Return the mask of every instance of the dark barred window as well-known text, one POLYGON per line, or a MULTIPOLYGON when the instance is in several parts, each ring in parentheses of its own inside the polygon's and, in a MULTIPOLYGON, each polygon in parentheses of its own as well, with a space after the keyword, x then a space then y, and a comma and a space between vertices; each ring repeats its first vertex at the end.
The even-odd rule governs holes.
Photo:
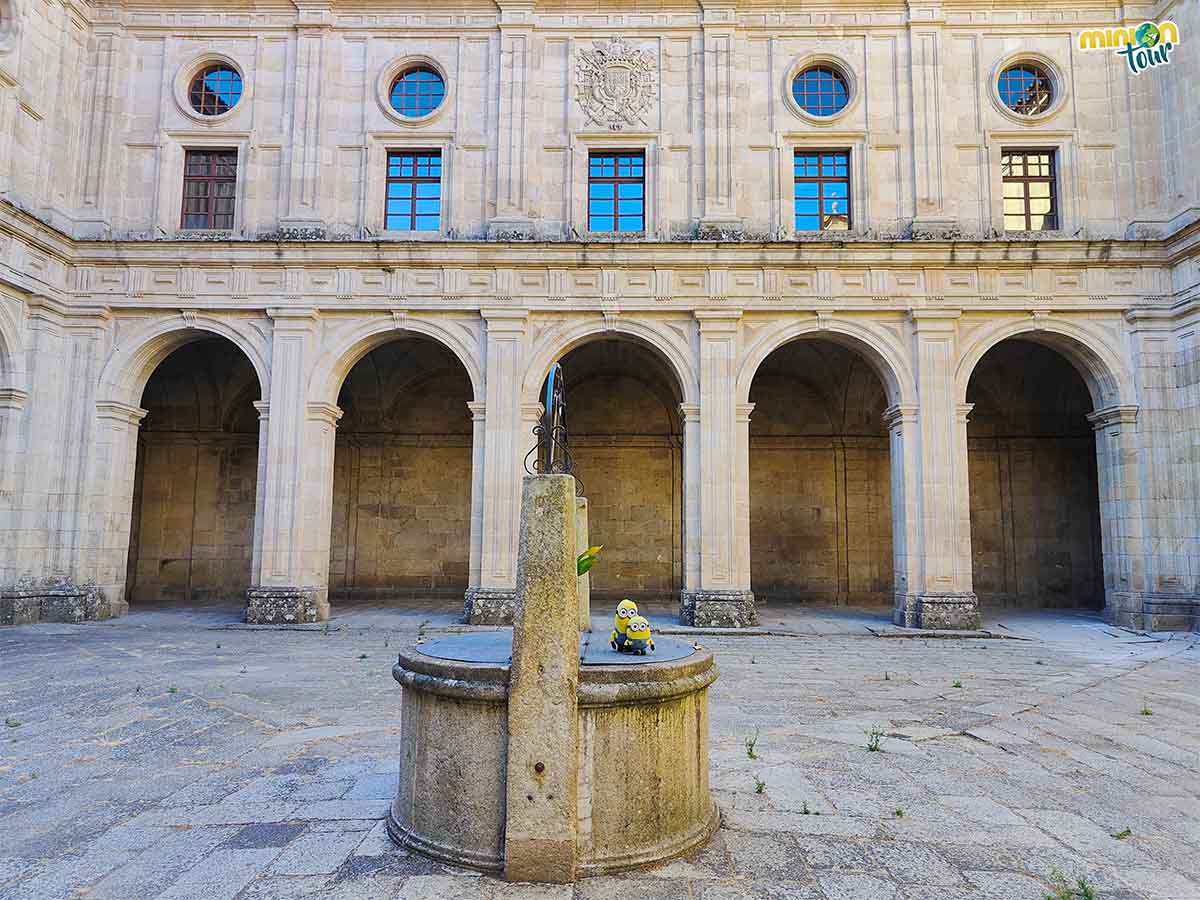
POLYGON ((215 64, 207 67, 194 78, 189 88, 189 100, 194 110, 202 115, 215 116, 230 111, 242 97, 243 88, 241 74, 226 64, 215 64))
POLYGON ((1039 66, 1028 63, 1023 63, 1007 67, 999 77, 997 87, 1002 102, 1015 113, 1026 116, 1033 116, 1044 112, 1049 109, 1053 100, 1053 80, 1046 71, 1039 66))
POLYGON ((393 151, 388 154, 385 209, 385 230, 440 231, 442 162, 440 151, 393 151))
POLYGON ((228 149, 204 150, 185 150, 185 164, 181 227, 185 229, 229 230, 233 229, 237 174, 237 151, 228 149))
POLYGON ((1005 231, 1034 230, 1053 230, 1058 229, 1055 164, 1055 151, 1046 149, 1014 150, 1004 149, 1002 153, 1003 213, 1005 231))
POLYGON ((590 154, 588 192, 588 230, 602 232, 640 232, 645 230, 645 172, 644 155, 641 151, 631 152, 598 152, 590 154))
POLYGON ((849 230, 850 226, 849 171, 849 150, 820 150, 816 151, 796 151, 794 158, 794 205, 795 231, 849 230))

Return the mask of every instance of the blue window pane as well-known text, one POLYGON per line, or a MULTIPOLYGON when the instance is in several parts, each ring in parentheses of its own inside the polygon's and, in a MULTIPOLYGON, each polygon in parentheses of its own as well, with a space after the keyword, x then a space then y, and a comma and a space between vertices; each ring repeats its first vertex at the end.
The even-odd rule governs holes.
POLYGON ((430 216, 417 216, 416 221, 415 230, 432 231, 438 230, 440 226, 440 218, 435 214, 430 216))
POLYGON ((639 200, 622 200, 618 202, 618 213, 623 216, 632 215, 636 215, 640 216, 642 213, 642 202, 639 200))
POLYGON ((839 72, 828 66, 813 66, 797 75, 792 84, 793 97, 799 107, 814 116, 831 116, 844 109, 848 102, 849 95, 847 82, 839 72))
POLYGON ((619 185, 619 197, 623 199, 643 198, 643 185, 640 183, 628 183, 619 185))
POLYGON ((795 184, 795 198, 814 198, 818 197, 819 187, 816 182, 803 182, 795 184))
POLYGON ((848 196, 848 185, 843 182, 830 182, 825 184, 824 194, 826 197, 845 198, 848 196))
POLYGON ((440 200, 436 199, 424 199, 416 201, 416 212, 418 216, 423 215, 436 215, 440 213, 440 200))
POLYGON ((620 219, 619 231, 639 231, 643 230, 642 220, 641 216, 622 216, 620 219))
POLYGON ((411 212, 412 200, 389 200, 387 204, 387 213, 392 215, 407 214, 411 212))
POLYGON ((440 183, 420 183, 416 185, 416 196, 419 198, 440 198, 440 183))
POLYGON ((795 229, 799 231, 816 231, 820 229, 819 221, 817 216, 797 216, 795 229))
POLYGON ((232 109, 241 98, 243 90, 242 76, 235 69, 223 64, 210 65, 192 80, 189 89, 189 99, 193 108, 202 115, 211 116, 220 115, 232 109))
POLYGON ((591 219, 589 227, 591 231, 614 231, 613 220, 612 216, 596 216, 591 219))
POLYGON ((412 183, 398 182, 393 182, 388 185, 388 198, 411 198, 413 189, 412 183))
POLYGON ((818 202, 815 198, 811 200, 797 200, 795 203, 795 211, 797 215, 804 214, 810 214, 815 215, 818 211, 818 202))
POLYGON ((845 214, 847 206, 845 200, 833 199, 825 199, 823 202, 823 211, 828 214, 845 214))
POLYGON ((606 215, 611 216, 614 211, 614 204, 612 200, 592 200, 590 203, 590 214, 595 215, 606 215))
POLYGON ((404 72, 393 84, 390 95, 390 101, 393 108, 404 117, 416 118, 428 115, 440 106, 445 96, 445 85, 440 75, 427 67, 417 67, 404 72))
POLYGON ((590 196, 594 199, 612 199, 614 195, 614 185, 611 183, 594 183, 590 185, 590 196))

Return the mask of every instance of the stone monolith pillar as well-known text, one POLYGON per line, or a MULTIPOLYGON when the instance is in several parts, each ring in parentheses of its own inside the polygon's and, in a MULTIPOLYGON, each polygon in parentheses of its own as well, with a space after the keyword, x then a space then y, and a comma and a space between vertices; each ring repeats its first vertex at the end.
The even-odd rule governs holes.
MULTIPOLYGON (((576 558, 587 550, 589 546, 588 515, 588 502, 586 498, 575 497, 576 558)), ((576 592, 579 614, 579 628, 581 632, 591 630, 590 607, 590 573, 576 578, 576 592)))
POLYGON ((575 479, 569 475, 532 475, 523 479, 517 589, 508 706, 508 736, 504 875, 510 881, 569 883, 575 879, 577 850, 579 622, 576 565, 576 514, 575 479))

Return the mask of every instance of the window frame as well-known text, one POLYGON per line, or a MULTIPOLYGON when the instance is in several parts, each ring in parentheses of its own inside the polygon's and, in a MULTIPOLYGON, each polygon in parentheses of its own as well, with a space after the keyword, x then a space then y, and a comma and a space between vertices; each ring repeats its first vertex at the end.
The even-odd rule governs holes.
POLYGON ((854 163, 854 147, 812 147, 794 146, 790 156, 792 175, 791 231, 795 234, 849 234, 855 230, 856 222, 853 167, 854 163), (826 183, 845 183, 845 198, 829 198, 834 199, 844 199, 846 203, 846 227, 842 229, 825 228, 825 214, 821 208, 825 199, 823 188, 826 183), (796 185, 803 183, 816 183, 818 187, 817 203, 818 229, 800 229, 797 224, 798 215, 795 210, 796 196, 796 185), (846 172, 844 176, 825 176, 820 171, 824 164, 821 156, 829 154, 844 155, 846 172), (817 156, 817 176, 796 176, 795 171, 797 158, 803 156, 817 156))
POLYGON ((591 234, 612 234, 627 237, 644 236, 649 232, 648 223, 649 213, 647 169, 648 165, 648 154, 645 147, 588 147, 586 155, 585 167, 586 175, 585 206, 584 212, 587 232, 591 234), (620 212, 620 184, 639 184, 641 188, 641 203, 641 228, 624 230, 620 228, 620 221, 623 217, 620 212), (614 188, 612 200, 614 204, 612 218, 614 227, 610 229, 593 229, 592 196, 592 187, 599 184, 612 184, 614 188), (620 176, 620 161, 622 157, 630 158, 639 157, 641 162, 641 176, 620 176), (593 159, 611 157, 614 161, 614 174, 610 176, 592 176, 593 159))
POLYGON ((1000 193, 1000 221, 1003 233, 1044 232, 1057 232, 1063 229, 1061 190, 1061 176, 1060 151, 1058 147, 1038 146, 1001 146, 999 155, 1000 193), (1053 227, 1032 228, 1031 199, 1038 199, 1030 196, 1029 185, 1035 183, 1049 183, 1050 212, 1045 216, 1052 217, 1053 227), (1004 175, 1005 159, 1017 153, 1023 157, 1023 165, 1027 167, 1029 155, 1047 156, 1050 171, 1048 176, 1004 175), (1007 226, 1008 213, 1004 209, 1006 199, 1016 199, 1005 197, 1004 186, 1010 183, 1024 184, 1023 198, 1025 228, 1011 229, 1007 226))
POLYGON ((183 232, 231 232, 236 231, 242 155, 237 146, 183 146, 183 151, 179 230, 183 232), (232 154, 234 163, 234 173, 232 177, 214 175, 215 163, 210 160, 208 176, 194 176, 189 174, 189 159, 193 154, 205 154, 212 156, 219 154, 232 154), (199 215, 187 211, 188 187, 189 183, 205 183, 211 186, 208 196, 207 224, 203 226, 188 226, 187 222, 189 215, 199 215), (228 199, 231 203, 228 226, 219 226, 213 223, 217 214, 213 206, 217 199, 228 199), (218 196, 212 186, 229 183, 233 186, 231 195, 223 198, 218 196))
POLYGON ((446 230, 446 155, 442 147, 415 147, 392 146, 386 148, 383 155, 383 174, 382 228, 386 233, 440 235, 446 230), (413 184, 412 207, 407 215, 412 227, 408 228, 390 227, 388 205, 393 198, 388 195, 391 184, 413 184), (438 183, 438 225, 436 229, 416 228, 418 216, 416 205, 418 199, 416 185, 438 183), (414 160, 414 170, 411 176, 392 176, 391 171, 393 157, 411 156, 414 160), (438 158, 438 176, 418 176, 416 159, 421 156, 438 158))
POLYGON ((243 118, 249 115, 248 111, 253 105, 253 69, 223 53, 205 52, 190 58, 176 70, 172 91, 178 111, 190 121, 210 129, 227 124, 230 120, 247 121, 243 118), (190 91, 192 83, 201 72, 213 65, 227 66, 237 72, 241 79, 241 94, 237 103, 226 111, 215 115, 203 115, 191 106, 190 91))

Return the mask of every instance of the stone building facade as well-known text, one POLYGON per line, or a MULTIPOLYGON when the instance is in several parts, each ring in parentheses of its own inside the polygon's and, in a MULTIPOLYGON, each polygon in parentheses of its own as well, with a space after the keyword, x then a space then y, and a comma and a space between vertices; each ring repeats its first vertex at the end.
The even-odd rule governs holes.
POLYGON ((1200 590, 1200 80, 1200 2, 910 0, 906 2, 669 0, 657 4, 549 2, 353 3, 325 0, 182 3, 129 0, 0 0, 0 622, 106 618, 139 603, 245 597, 248 621, 319 620, 341 601, 398 596, 462 598, 471 621, 502 619, 513 597, 520 481, 548 368, 564 363, 577 468, 605 556, 591 577, 599 594, 678 600, 683 621, 727 626, 753 622, 755 595, 783 602, 888 603, 908 626, 972 626, 981 603, 1104 608, 1109 620, 1138 627, 1195 628, 1200 590), (1174 22, 1170 60, 1139 71, 1114 49, 1088 47, 1084 32, 1174 22), (605 188, 603 158, 625 166, 605 188), (638 202, 606 209, 603 190, 638 202))

